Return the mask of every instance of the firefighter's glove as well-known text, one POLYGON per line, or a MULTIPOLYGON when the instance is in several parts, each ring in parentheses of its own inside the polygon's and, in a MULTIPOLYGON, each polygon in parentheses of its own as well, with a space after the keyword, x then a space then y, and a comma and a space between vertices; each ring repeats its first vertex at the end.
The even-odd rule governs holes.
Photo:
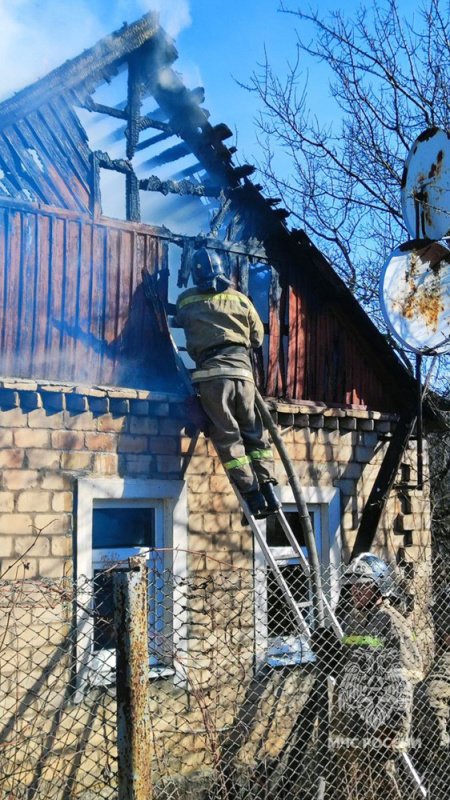
POLYGON ((205 436, 209 436, 209 419, 203 409, 199 396, 196 394, 187 397, 185 402, 186 416, 186 427, 185 425, 186 434, 192 438, 195 436, 198 431, 203 432, 205 436))
POLYGON ((320 627, 311 633, 311 646, 319 665, 323 665, 331 674, 337 672, 341 663, 342 653, 342 645, 335 633, 331 628, 320 627))

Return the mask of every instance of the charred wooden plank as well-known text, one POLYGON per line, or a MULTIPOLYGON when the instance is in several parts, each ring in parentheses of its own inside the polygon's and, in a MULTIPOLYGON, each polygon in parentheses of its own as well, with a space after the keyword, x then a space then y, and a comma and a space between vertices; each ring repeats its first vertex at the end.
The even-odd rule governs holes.
POLYGON ((149 129, 154 129, 159 130, 165 133, 169 136, 174 135, 174 132, 170 124, 146 116, 140 118, 139 127, 141 131, 149 129))
POLYGON ((235 177, 240 180, 245 177, 248 177, 256 171, 256 167, 248 164, 244 164, 244 165, 236 167, 233 170, 235 177))
POLYGON ((20 345, 20 331, 18 327, 21 286, 21 251, 22 247, 21 240, 22 235, 21 214, 11 211, 5 217, 5 227, 4 231, 5 241, 4 301, 5 312, 3 321, 2 338, 2 371, 6 374, 14 374, 14 360, 20 345))
POLYGON ((280 325, 280 335, 279 358, 279 377, 278 394, 282 397, 286 396, 287 375, 286 372, 286 361, 284 341, 284 337, 289 335, 289 326, 285 324, 286 320, 287 304, 288 291, 286 286, 281 288, 280 309, 279 315, 280 325))
POLYGON ((106 258, 104 274, 103 293, 104 306, 103 315, 102 362, 102 378, 106 383, 114 382, 114 364, 117 356, 118 314, 118 301, 120 294, 120 231, 109 230, 107 236, 105 256, 106 258))
POLYGON ((271 272, 272 276, 269 297, 269 342, 266 391, 267 395, 273 397, 277 396, 278 384, 279 363, 280 343, 281 339, 280 330, 280 296, 279 277, 277 272, 272 268, 271 272))
POLYGON ((7 312, 7 266, 8 212, 4 209, 0 209, 0 272, 2 279, 0 282, 0 363, 2 363, 2 353, 4 353, 4 339, 6 332, 7 312))
MULTIPOLYGON (((37 267, 36 250, 36 216, 32 214, 22 215, 21 255, 21 284, 17 323, 20 340, 18 338, 17 360, 19 361, 21 374, 31 375, 31 357, 34 343, 36 319, 36 271, 37 267)), ((17 269, 17 264, 11 267, 17 269)))
POLYGON ((89 328, 89 341, 92 343, 89 350, 89 367, 93 382, 102 381, 102 344, 104 340, 105 319, 104 314, 104 305, 106 278, 106 262, 107 232, 103 226, 93 225, 93 235, 91 265, 91 314, 89 328))
POLYGON ((66 95, 61 96, 56 96, 50 103, 45 106, 45 109, 50 108, 54 110, 55 114, 60 120, 65 133, 65 137, 71 141, 73 149, 74 147, 85 164, 89 163, 90 150, 87 133, 82 125, 76 112, 66 95))
POLYGON ((80 243, 78 280, 77 289, 79 301, 76 316, 77 341, 76 348, 76 374, 78 379, 83 379, 91 376, 91 363, 94 350, 89 335, 91 323, 93 299, 92 295, 93 265, 94 256, 93 241, 93 226, 84 222, 80 224, 80 243))
POLYGON ((191 240, 187 239, 184 243, 181 259, 181 265, 178 273, 177 286, 180 288, 187 287, 191 272, 192 264, 192 260, 194 249, 194 244, 191 240))
POLYGON ((128 159, 132 159, 135 153, 136 147, 139 141, 141 100, 143 88, 140 79, 140 74, 141 70, 139 56, 133 55, 128 61, 127 103, 126 109, 127 115, 127 126, 125 132, 127 142, 126 153, 128 159))
POLYGON ((0 169, 2 174, 0 179, 1 193, 10 198, 21 197, 23 193, 19 183, 14 175, 10 171, 2 156, 0 154, 0 169))
MULTIPOLYGON (((30 201, 46 201, 41 187, 36 182, 33 175, 29 174, 24 168, 14 149, 7 138, 0 131, 0 157, 3 163, 6 167, 9 180, 17 185, 19 195, 22 199, 30 201)), ((2 202, 7 202, 8 198, 2 198, 2 202)))
POLYGON ((140 221, 141 217, 140 212, 139 182, 133 170, 126 173, 126 212, 127 220, 134 221, 140 221))
POLYGON ((80 282, 80 255, 81 233, 80 222, 66 221, 64 256, 64 262, 63 303, 61 321, 62 340, 61 355, 64 360, 62 376, 66 379, 76 380, 77 365, 82 354, 79 352, 78 343, 80 338, 79 331, 79 316, 80 297, 79 292, 80 282))
POLYGON ((62 185, 68 190, 65 194, 67 206, 70 202, 70 207, 86 211, 89 207, 89 196, 85 186, 79 180, 71 168, 64 150, 57 147, 54 139, 42 123, 37 114, 33 114, 17 123, 17 128, 21 135, 24 142, 28 144, 28 149, 36 154, 35 159, 41 160, 47 173, 51 176, 58 176, 58 187, 62 185))
POLYGON ((73 199, 63 180, 46 158, 35 159, 31 153, 32 147, 27 141, 26 137, 18 126, 13 126, 3 132, 10 149, 16 160, 19 178, 27 176, 28 180, 32 182, 39 196, 45 201, 58 206, 73 208, 73 199))
POLYGON ((244 255, 238 257, 238 286, 241 292, 248 295, 249 291, 249 277, 250 269, 249 260, 248 256, 244 255))
POLYGON ((163 133, 147 139, 140 142, 136 145, 136 151, 141 151, 147 148, 159 143, 169 138, 173 135, 171 132, 163 132, 163 133))
POLYGON ((46 129, 47 133, 54 141, 61 154, 66 158, 71 170, 83 187, 88 196, 90 192, 90 151, 84 145, 82 138, 77 136, 77 132, 75 127, 65 115, 60 103, 50 104, 36 112, 36 117, 40 120, 40 124, 46 129))
POLYGON ((115 107, 109 106, 99 103, 95 102, 91 97, 88 97, 81 106, 82 107, 91 112, 101 113, 102 114, 126 121, 128 121, 128 114, 126 110, 122 110, 115 107))
POLYGON ((50 321, 48 311, 49 297, 51 293, 50 248, 50 218, 42 215, 36 215, 36 265, 35 288, 35 302, 33 318, 33 331, 31 357, 31 375, 44 377, 47 373, 47 359, 49 354, 47 345, 50 321))
POLYGON ((221 187, 215 186, 208 187, 185 180, 180 181, 168 180, 163 181, 154 174, 148 178, 139 181, 139 188, 142 190, 159 192, 165 195, 169 194, 188 195, 208 197, 218 197, 221 191, 221 187))
POLYGON ((182 142, 167 149, 145 162, 144 166, 148 168, 164 165, 164 164, 173 162, 190 154, 190 148, 183 142, 182 142))
POLYGON ((287 373, 286 396, 288 399, 303 398, 302 391, 298 396, 296 392, 297 384, 296 376, 297 374, 297 360, 298 348, 297 344, 298 336, 298 330, 297 297, 292 285, 289 288, 289 295, 288 314, 290 335, 288 341, 288 354, 287 373))
POLYGON ((95 151, 99 166, 102 168, 111 170, 126 174, 132 173, 133 169, 131 162, 127 159, 111 159, 108 153, 101 151, 95 151))

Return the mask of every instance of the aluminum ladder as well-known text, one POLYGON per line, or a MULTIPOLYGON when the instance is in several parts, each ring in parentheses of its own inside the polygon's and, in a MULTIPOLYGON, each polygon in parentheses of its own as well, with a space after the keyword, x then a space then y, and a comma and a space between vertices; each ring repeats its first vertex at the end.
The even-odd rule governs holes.
MULTIPOLYGON (((305 620, 300 608, 295 599, 283 575, 281 570, 268 545, 263 531, 236 486, 231 482, 237 498, 254 536, 260 547, 266 562, 270 567, 277 583, 293 616, 303 633, 310 637, 311 631, 305 620)), ((293 532, 282 509, 281 508, 273 514, 279 522, 282 529, 299 562, 305 576, 310 580, 310 568, 306 557, 293 532)), ((343 634, 341 626, 327 599, 323 597, 324 610, 335 633, 341 640, 343 634)))

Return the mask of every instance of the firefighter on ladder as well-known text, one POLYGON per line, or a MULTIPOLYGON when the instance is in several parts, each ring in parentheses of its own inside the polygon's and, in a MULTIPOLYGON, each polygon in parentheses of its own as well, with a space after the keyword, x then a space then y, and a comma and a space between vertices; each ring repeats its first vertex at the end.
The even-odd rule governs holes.
POLYGON ((220 258, 216 252, 202 248, 194 254, 192 276, 195 287, 187 290, 179 296, 176 309, 176 322, 185 330, 187 351, 197 365, 191 380, 197 387, 202 407, 209 420, 209 434, 227 473, 238 489, 253 515, 260 518, 278 510, 281 505, 274 491, 275 480, 273 454, 259 414, 255 406, 255 389, 250 350, 261 346, 264 336, 263 324, 249 298, 231 287, 231 282, 226 275, 220 258))

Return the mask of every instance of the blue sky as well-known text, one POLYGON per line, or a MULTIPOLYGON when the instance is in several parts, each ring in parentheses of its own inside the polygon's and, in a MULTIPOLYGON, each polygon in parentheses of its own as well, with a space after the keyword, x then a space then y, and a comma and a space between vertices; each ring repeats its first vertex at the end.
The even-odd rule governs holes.
MULTIPOLYGON (((254 118, 257 113, 257 99, 238 86, 235 79, 245 83, 253 71, 264 58, 265 46, 271 62, 282 75, 287 60, 295 55, 295 17, 279 12, 280 0, 69 0, 0 0, 0 19, 2 31, 2 58, 0 66, 0 97, 8 96, 96 42, 99 38, 120 27, 123 21, 132 22, 148 10, 154 9, 160 12, 162 24, 175 39, 180 55, 176 67, 182 74, 188 87, 203 85, 207 91, 205 107, 210 110, 212 123, 225 122, 238 134, 239 159, 252 161, 256 153, 254 118)), ((327 88, 323 69, 315 65, 310 71, 310 100, 325 105, 327 88)), ((344 5, 340 0, 329 0, 321 7, 328 9, 337 9, 344 5)), ((346 13, 350 14, 358 5, 357 0, 345 0, 346 13)), ((310 5, 293 1, 291 7, 310 5)))
MULTIPOLYGON (((131 23, 151 9, 160 13, 161 25, 174 37, 179 54, 175 67, 188 87, 204 86, 206 93, 205 107, 211 112, 211 123, 225 122, 235 134, 235 140, 227 140, 228 145, 237 144, 237 163, 256 163, 259 157, 255 119, 258 113, 258 98, 241 87, 264 60, 266 51, 271 64, 281 77, 285 74, 287 61, 296 57, 296 25, 300 24, 299 17, 279 12, 280 0, 0 0, 0 19, 2 35, 2 58, 0 62, 0 99, 36 80, 68 59, 75 56, 126 22, 131 23)), ((330 123, 334 106, 329 99, 326 66, 308 62, 302 54, 302 70, 309 75, 308 104, 330 123)), ((104 214, 123 217, 125 209, 117 207, 119 196, 123 205, 124 191, 116 192, 111 182, 120 178, 108 172, 103 205, 104 214), (108 197, 113 205, 107 206, 108 197)), ((116 87, 101 87, 99 101, 114 104, 124 99, 125 89, 116 78, 116 87)), ((188 215, 173 228, 179 232, 192 233, 204 227, 188 215)), ((123 136, 116 136, 116 153, 99 139, 90 142, 93 149, 106 149, 114 159, 126 155, 119 151, 119 141, 124 142, 123 136)), ((86 112, 83 121, 90 136, 98 134, 109 123, 93 125, 92 115, 86 112)), ((326 0, 321 7, 322 13, 342 8, 342 0, 326 0)), ((359 5, 359 0, 345 0, 345 15, 352 16, 359 5)), ((310 4, 302 0, 284 0, 286 6, 308 8, 310 4)), ((153 217, 153 209, 148 208, 143 217, 146 221, 161 222, 153 217)), ((407 0, 398 0, 400 7, 412 13, 407 0)), ((413 0, 413 9, 421 0, 413 0)), ((307 29, 302 29, 302 35, 308 35, 307 29)), ((279 159, 278 164, 285 167, 285 163, 279 159)))

